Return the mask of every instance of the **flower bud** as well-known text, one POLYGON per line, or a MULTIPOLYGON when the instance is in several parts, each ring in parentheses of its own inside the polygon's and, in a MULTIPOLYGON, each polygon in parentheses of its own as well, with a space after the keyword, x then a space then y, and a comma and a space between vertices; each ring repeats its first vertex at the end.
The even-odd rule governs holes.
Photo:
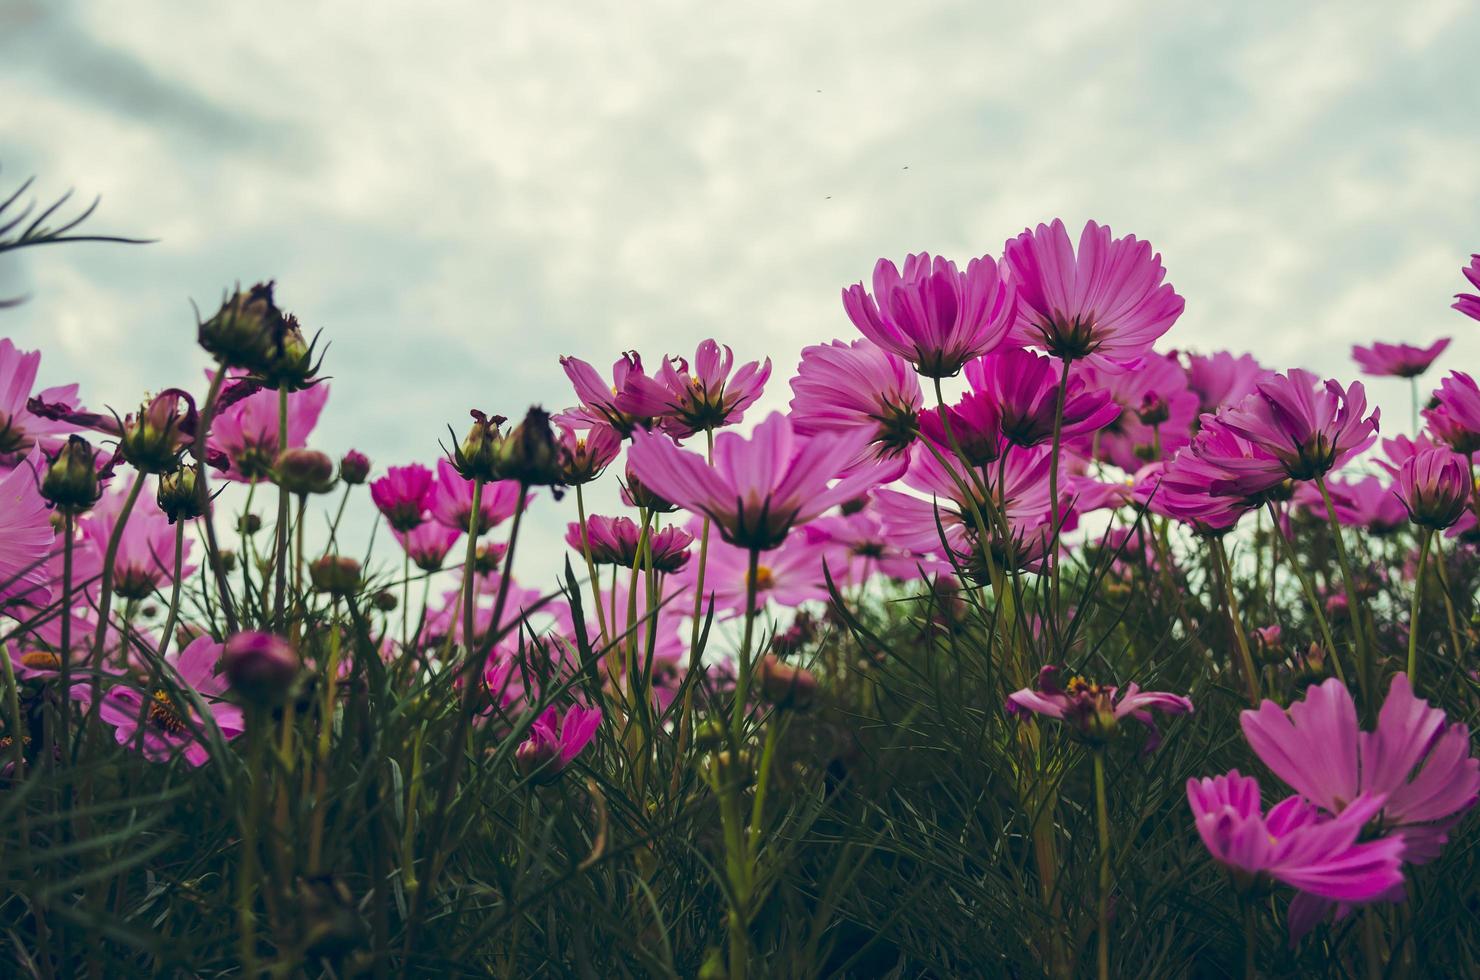
POLYGON ((160 476, 158 483, 157 504, 172 525, 180 520, 191 520, 201 516, 202 512, 200 496, 197 491, 196 470, 190 467, 183 467, 177 471, 160 476))
POLYGON ((696 726, 693 736, 693 743, 695 747, 704 750, 717 749, 725 743, 727 736, 726 730, 722 723, 714 719, 708 719, 696 726))
POLYGON ((371 462, 367 456, 356 450, 350 450, 341 458, 339 466, 339 477, 347 485, 359 485, 365 483, 371 469, 371 462))
POLYGON ((274 282, 258 283, 246 291, 239 291, 224 302, 216 314, 198 326, 198 343, 224 367, 241 369, 254 373, 266 370, 274 348, 274 339, 282 329, 283 315, 274 303, 273 294, 274 282))
POLYGON ((561 449, 550 423, 548 414, 539 407, 530 407, 523 422, 516 426, 500 446, 500 476, 505 479, 516 480, 527 486, 546 486, 559 485, 561 481, 561 449))
POLYGON ((395 594, 388 590, 380 590, 373 595, 372 600, 373 607, 382 612, 390 612, 395 610, 398 605, 398 600, 395 594))
POLYGON ((354 559, 346 556, 326 555, 310 564, 310 579, 313 586, 317 591, 343 597, 353 595, 360 585, 360 564, 354 559))
POLYGON ((756 676, 761 696, 779 709, 807 710, 815 700, 818 687, 815 675, 803 668, 787 665, 771 654, 766 654, 756 667, 756 676))
POLYGON ((275 480, 281 488, 289 492, 302 495, 327 493, 335 484, 335 469, 332 459, 322 452, 304 448, 293 448, 279 453, 274 468, 275 480))
POLYGON ((124 421, 119 443, 121 455, 140 472, 157 475, 171 472, 179 467, 180 456, 193 437, 197 419, 196 409, 191 395, 179 389, 167 389, 142 406, 139 412, 124 421))
POLYGON ((1437 530, 1450 527, 1464 514, 1472 490, 1469 462, 1465 457, 1444 448, 1435 448, 1418 452, 1403 463, 1397 475, 1395 492, 1407 510, 1413 523, 1426 528, 1437 530))
POLYGON ((225 644, 222 663, 224 672, 233 690, 249 701, 268 704, 280 702, 286 697, 299 673, 300 665, 299 657, 288 641, 274 634, 250 631, 235 634, 225 644))
POLYGON ((244 514, 238 519, 237 528, 240 533, 249 536, 254 535, 260 531, 262 526, 262 521, 259 515, 249 512, 244 514))
POLYGON ((96 467, 96 453, 85 439, 77 435, 71 435, 48 465, 41 487, 42 496, 60 512, 77 515, 91 508, 100 498, 102 490, 96 467))
POLYGON ((558 742, 530 739, 519 745, 515 751, 515 766, 521 777, 529 779, 533 776, 536 783, 552 783, 558 776, 561 769, 558 763, 560 753, 558 742))
POLYGON ((498 427, 506 420, 501 416, 488 416, 476 409, 470 412, 474 423, 467 436, 453 451, 453 465, 463 478, 477 482, 492 482, 502 478, 499 468, 500 446, 504 438, 498 427))
POLYGON ((322 358, 315 360, 316 336, 313 341, 306 341, 296 317, 287 313, 281 321, 266 365, 255 374, 265 387, 274 390, 300 391, 315 385, 322 358))
POLYGON ((652 513, 657 514, 671 513, 677 510, 675 505, 652 492, 638 480, 629 465, 626 474, 626 485, 621 493, 625 502, 634 507, 645 508, 652 513))

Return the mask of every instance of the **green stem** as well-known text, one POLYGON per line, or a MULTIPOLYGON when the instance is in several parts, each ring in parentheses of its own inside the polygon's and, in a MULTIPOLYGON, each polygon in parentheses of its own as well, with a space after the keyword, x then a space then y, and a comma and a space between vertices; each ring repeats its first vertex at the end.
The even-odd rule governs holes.
POLYGON ((1111 843, 1107 799, 1104 756, 1104 749, 1096 749, 1093 755, 1099 853, 1098 884, 1099 888, 1097 921, 1098 933, 1097 956, 1097 971, 1099 980, 1109 980, 1109 903, 1111 887, 1111 843))
POLYGON ((1211 537, 1215 560, 1219 565, 1228 601, 1228 608, 1242 669, 1248 689, 1251 707, 1258 709, 1261 699, 1259 673, 1255 666, 1241 618, 1231 565, 1221 538, 1211 537))
MULTIPOLYGON (((278 509, 276 531, 274 621, 279 632, 283 631, 285 610, 286 568, 288 552, 289 493, 279 482, 278 509)), ((278 389, 278 406, 279 410, 277 452, 279 456, 287 449, 288 413, 288 389, 284 386, 278 389)))
MULTIPOLYGON (((63 586, 61 632, 60 688, 58 701, 60 715, 59 728, 57 734, 61 760, 70 763, 70 731, 73 713, 71 694, 71 664, 73 653, 71 646, 71 631, 74 565, 74 515, 68 509, 63 516, 63 586)), ((178 568, 176 574, 178 588, 178 568)))
POLYGON ((1301 565, 1299 557, 1290 538, 1285 532, 1279 516, 1272 503, 1268 503, 1268 507, 1272 522, 1282 544, 1284 553, 1301 586, 1311 612, 1317 622, 1337 677, 1345 684, 1346 679, 1331 630, 1310 578, 1301 565))
POLYGON ((1345 545, 1340 524, 1335 511, 1334 504, 1323 477, 1318 474, 1315 481, 1323 499, 1337 554, 1349 605, 1349 616, 1356 642, 1358 658, 1358 683, 1364 698, 1371 707, 1371 693, 1375 687, 1374 664, 1365 629, 1363 611, 1355 585, 1355 578, 1345 545))
POLYGON ((747 601, 742 643, 739 653, 732 722, 732 745, 737 751, 741 740, 751 678, 751 660, 760 550, 751 547, 748 557, 746 591, 747 601))
POLYGON ((226 377, 224 368, 214 372, 200 415, 192 451, 196 459, 196 490, 201 522, 204 526, 208 558, 215 577, 228 634, 237 633, 238 626, 225 567, 222 560, 214 525, 214 512, 208 486, 206 446, 219 394, 226 377))
POLYGON ((1417 659, 1421 604, 1425 567, 1433 536, 1433 528, 1424 528, 1414 583, 1409 626, 1407 669, 1410 685, 1416 689, 1417 683, 1417 659))
POLYGON ((239 865, 237 908, 239 939, 239 952, 243 977, 252 978, 257 976, 254 904, 254 887, 256 883, 257 844, 256 833, 260 820, 265 779, 263 760, 264 733, 262 729, 263 713, 258 706, 249 706, 247 727, 248 749, 248 762, 247 773, 250 783, 247 814, 241 828, 242 850, 239 865))
POLYGON ((1072 362, 1065 358, 1056 396, 1049 478, 1051 514, 1051 535, 1049 559, 1050 563, 1051 603, 1050 607, 1051 619, 1056 630, 1060 605, 1060 579, 1059 538, 1061 527, 1060 504, 1058 491, 1063 415, 1070 369, 1072 362))
MULTIPOLYGON (((98 611, 98 620, 91 665, 96 669, 102 668, 102 657, 106 643, 107 629, 113 591, 114 567, 124 528, 140 495, 144 481, 143 474, 136 474, 112 529, 105 551, 100 578, 100 597, 98 611)), ((95 675, 94 684, 96 698, 98 679, 95 675)))
POLYGON ((1256 919, 1256 910, 1254 902, 1246 900, 1241 903, 1243 907, 1244 943, 1244 974, 1245 980, 1256 980, 1257 975, 1256 964, 1257 942, 1256 919))
POLYGON ((586 564, 602 639, 610 643, 611 639, 602 603, 600 582, 594 561, 589 540, 588 523, 583 494, 583 487, 579 484, 575 487, 583 558, 586 564))

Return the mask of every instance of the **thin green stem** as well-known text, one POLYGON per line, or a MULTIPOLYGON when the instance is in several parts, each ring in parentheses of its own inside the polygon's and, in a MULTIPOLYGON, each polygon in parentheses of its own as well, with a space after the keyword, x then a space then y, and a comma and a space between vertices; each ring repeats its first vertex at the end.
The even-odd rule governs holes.
POLYGON ((1358 658, 1358 685, 1370 708, 1372 694, 1376 683, 1372 650, 1369 646, 1364 623, 1363 608, 1360 604, 1353 571, 1348 555, 1338 516, 1323 476, 1317 475, 1315 482, 1323 499, 1341 570, 1349 607, 1349 617, 1356 642, 1358 658))
MULTIPOLYGON (((288 550, 289 493, 279 482, 279 489, 274 566, 275 575, 274 622, 279 633, 283 630, 285 613, 286 573, 288 550)), ((283 385, 278 391, 278 429, 277 452, 280 456, 287 448, 288 436, 288 389, 283 385)))
POLYGON ((1228 610, 1242 669, 1248 689, 1251 707, 1258 709, 1261 699, 1259 673, 1254 663, 1245 631, 1242 622, 1231 565, 1221 537, 1210 537, 1215 559, 1219 565, 1228 603, 1228 610))
POLYGON ((1093 754, 1099 853, 1097 926, 1098 930, 1097 959, 1097 973, 1100 980, 1109 980, 1109 905, 1111 886, 1111 842, 1107 798, 1104 755, 1103 748, 1097 748, 1093 754))
POLYGON ((1433 529, 1425 527, 1423 531, 1413 589, 1409 626, 1407 669, 1410 684, 1416 691, 1417 683, 1417 663, 1421 605, 1425 567, 1433 536, 1433 529))
POLYGON ((1286 533, 1273 504, 1269 502, 1268 509, 1275 529, 1283 546, 1284 553, 1288 558, 1288 562, 1300 583, 1311 613, 1317 622, 1337 677, 1345 684, 1346 679, 1334 639, 1328 622, 1315 591, 1314 586, 1301 564, 1293 543, 1286 533))

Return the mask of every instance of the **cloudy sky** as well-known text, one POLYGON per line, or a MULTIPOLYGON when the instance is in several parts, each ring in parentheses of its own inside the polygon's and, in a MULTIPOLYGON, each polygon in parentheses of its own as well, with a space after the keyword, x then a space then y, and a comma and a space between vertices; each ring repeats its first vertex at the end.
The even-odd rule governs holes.
MULTIPOLYGON (((503 2, 175 4, 0 0, 0 191, 34 172, 42 192, 103 196, 93 229, 159 239, 148 247, 80 246, 38 249, 0 260, 0 294, 32 296, 0 324, 23 348, 42 347, 44 382, 80 381, 88 403, 128 407, 144 392, 199 377, 190 300, 209 308, 229 284, 276 277, 281 302, 332 341, 333 396, 315 443, 332 452, 357 445, 381 463, 433 457, 438 436, 475 406, 514 415, 532 401, 557 409, 571 399, 555 358, 568 352, 603 364, 628 347, 655 359, 715 335, 745 357, 772 356, 778 375, 765 405, 782 406, 799 347, 852 332, 838 301, 839 287, 867 276, 876 257, 925 249, 960 258, 991 252, 1027 224, 1059 216, 1076 226, 1089 216, 1153 241, 1188 306, 1169 345, 1252 350, 1272 366, 1302 365, 1349 378, 1352 342, 1457 337, 1442 365, 1480 366, 1480 326, 1447 308, 1465 258, 1480 247, 1479 7, 1465 0, 1320 4, 747 2, 503 2)), ((1407 424, 1407 391, 1394 381, 1374 384, 1394 428, 1407 424)))

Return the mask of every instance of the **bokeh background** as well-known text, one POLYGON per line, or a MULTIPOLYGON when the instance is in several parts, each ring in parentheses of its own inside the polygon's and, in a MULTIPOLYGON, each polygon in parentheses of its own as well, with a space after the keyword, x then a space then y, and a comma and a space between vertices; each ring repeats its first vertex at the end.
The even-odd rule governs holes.
MULTIPOLYGON (((925 249, 960 258, 991 252, 1026 225, 1060 215, 1074 228, 1089 216, 1154 242, 1188 305, 1167 346, 1255 351, 1266 364, 1356 377, 1348 352, 1356 341, 1456 339, 1439 368, 1480 366, 1480 326, 1448 309, 1469 252, 1480 251, 1480 6, 1465 0, 1302 4, 745 2, 502 2, 171 4, 0 0, 0 191, 35 173, 40 195, 103 196, 91 229, 158 239, 147 247, 88 245, 35 249, 0 260, 0 295, 29 294, 0 324, 23 348, 44 348, 43 383, 81 382, 87 403, 128 409, 146 391, 200 378, 190 301, 212 308, 229 284, 276 277, 282 303, 331 340, 332 396, 314 444, 334 453, 356 446, 383 464, 433 458, 450 422, 461 432, 470 406, 516 415, 532 401, 557 410, 573 400, 556 358, 569 352, 605 366, 624 348, 655 361, 715 335, 746 359, 771 355, 777 372, 761 408, 783 407, 800 347, 853 332, 837 301, 840 287, 868 276, 876 258, 925 249)), ((540 506, 529 574, 554 572, 555 539, 572 506, 540 506)), ((1382 379, 1370 385, 1391 431, 1408 427, 1407 386, 1382 379)))

